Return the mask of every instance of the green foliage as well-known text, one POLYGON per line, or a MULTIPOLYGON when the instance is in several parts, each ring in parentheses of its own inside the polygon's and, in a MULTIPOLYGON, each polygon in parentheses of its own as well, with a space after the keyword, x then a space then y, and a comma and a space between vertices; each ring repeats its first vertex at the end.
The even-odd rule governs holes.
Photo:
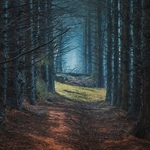
POLYGON ((45 100, 48 94, 48 91, 47 90, 45 81, 40 78, 38 78, 36 83, 37 93, 38 99, 43 100, 45 100))
POLYGON ((75 101, 90 102, 94 102, 98 101, 105 100, 106 92, 107 91, 103 88, 89 88, 85 87, 77 86, 70 85, 58 82, 55 82, 55 84, 56 92, 62 96, 63 96, 71 100, 75 101))
POLYGON ((36 63, 37 68, 38 67, 48 65, 52 66, 50 65, 52 65, 51 62, 50 58, 45 57, 45 56, 46 55, 42 54, 36 58, 37 59, 35 60, 40 62, 36 63), (41 61, 39 61, 39 60, 40 60, 41 61))

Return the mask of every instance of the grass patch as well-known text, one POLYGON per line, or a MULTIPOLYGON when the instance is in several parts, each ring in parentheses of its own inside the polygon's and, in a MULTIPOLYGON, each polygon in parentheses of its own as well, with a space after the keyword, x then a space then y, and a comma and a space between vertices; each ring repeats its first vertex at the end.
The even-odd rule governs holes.
POLYGON ((102 100, 105 100, 106 93, 106 89, 102 88, 89 88, 85 87, 77 86, 70 85, 58 82, 55 82, 55 85, 56 91, 58 94, 67 98, 74 101, 90 102, 94 102, 102 100))

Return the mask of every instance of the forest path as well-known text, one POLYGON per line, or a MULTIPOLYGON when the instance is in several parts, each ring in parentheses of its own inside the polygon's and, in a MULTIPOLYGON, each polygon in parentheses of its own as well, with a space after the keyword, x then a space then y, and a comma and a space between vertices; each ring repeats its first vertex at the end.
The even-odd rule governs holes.
POLYGON ((103 101, 95 102, 75 102, 71 103, 63 101, 59 99, 55 99, 55 101, 38 102, 36 106, 30 105, 26 102, 23 103, 24 110, 21 112, 15 110, 7 111, 7 120, 8 130, 0 134, 0 150, 150 150, 150 142, 144 140, 138 139, 132 136, 127 135, 127 131, 133 127, 134 122, 131 118, 126 115, 124 111, 112 107, 108 104, 103 101))

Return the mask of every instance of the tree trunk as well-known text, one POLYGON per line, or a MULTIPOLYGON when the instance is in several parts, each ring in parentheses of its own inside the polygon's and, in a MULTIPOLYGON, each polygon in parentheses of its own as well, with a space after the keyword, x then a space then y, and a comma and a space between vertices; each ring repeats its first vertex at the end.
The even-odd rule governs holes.
POLYGON ((104 38, 103 22, 103 7, 99 1, 97 1, 98 5, 97 3, 97 27, 98 25, 97 30, 98 28, 97 34, 98 32, 96 49, 97 51, 96 50, 97 58, 97 68, 96 79, 97 81, 96 86, 100 88, 104 88, 104 77, 103 72, 104 74, 103 62, 104 56, 103 58, 104 52, 104 44, 103 46, 104 38))
MULTIPOLYGON (((30 104, 35 104, 36 102, 36 97, 37 99, 36 92, 37 94, 36 89, 36 75, 35 60, 35 56, 34 52, 32 52, 27 55, 26 56, 26 80, 27 84, 26 89, 26 97, 28 102, 29 100, 30 104)), ((35 27, 33 23, 34 23, 34 18, 33 14, 34 15, 33 11, 34 7, 33 8, 34 4, 33 0, 29 0, 30 15, 31 15, 28 21, 29 21, 30 28, 30 32, 27 33, 27 35, 30 40, 29 49, 33 49, 35 46, 36 45, 34 41, 35 35, 34 37, 36 30, 35 32, 35 27)), ((28 44, 27 42, 26 44, 28 44)))
MULTIPOLYGON (((55 92, 54 83, 54 79, 55 81, 54 76, 55 76, 54 71, 54 57, 53 50, 54 52, 53 42, 49 43, 51 44, 46 45, 45 50, 45 55, 47 56, 46 59, 47 63, 45 65, 45 79, 48 93, 49 92, 55 93, 53 92, 55 92), (50 55, 49 53, 50 51, 50 55)), ((47 20, 46 18, 45 21, 45 25, 47 30, 51 32, 47 34, 47 32, 45 29, 45 41, 48 42, 48 40, 52 39, 53 30, 52 21, 52 10, 51 5, 52 1, 45 0, 45 9, 46 15, 48 14, 47 20)))
POLYGON ((118 26, 119 28, 118 21, 119 20, 118 17, 119 19, 118 11, 119 13, 118 8, 118 0, 114 0, 114 26, 113 24, 114 32, 114 80, 113 85, 114 83, 113 88, 114 86, 113 93, 113 102, 112 104, 116 106, 117 104, 118 98, 119 82, 119 46, 118 41, 119 43, 118 37, 119 39, 118 34, 118 26))
POLYGON ((122 86, 121 99, 121 105, 122 109, 127 110, 128 110, 129 98, 129 92, 130 88, 129 85, 130 79, 129 81, 130 74, 129 76, 130 60, 130 46, 129 42, 130 36, 130 6, 129 8, 130 1, 128 0, 123 0, 121 1, 122 5, 122 34, 121 45, 122 43, 121 48, 121 54, 122 58, 121 59, 122 63, 121 68, 122 66, 121 75, 122 86))
MULTIPOLYGON (((5 27, 5 32, 3 28, 0 30, 0 60, 5 61, 7 59, 8 47, 8 35, 6 29, 7 29, 8 21, 8 0, 0 2, 0 6, 1 10, 5 9, 6 11, 2 14, 0 19, 2 24, 0 25, 3 27, 5 27)), ((0 65, 0 83, 1 81, 0 86, 0 130, 5 128, 5 111, 6 103, 7 93, 6 95, 7 91, 7 82, 8 78, 7 69, 7 63, 2 64, 4 65, 0 65)))
POLYGON ((150 37, 150 17, 150 1, 148 0, 143 0, 143 5, 144 3, 143 9, 144 7, 143 12, 144 17, 143 20, 143 45, 142 58, 143 56, 142 65, 141 73, 142 77, 141 95, 142 107, 140 113, 139 121, 135 126, 131 132, 131 134, 132 134, 138 137, 145 138, 149 140, 150 140, 150 99, 149 101, 150 95, 150 91, 149 93, 150 85, 150 37))
POLYGON ((142 37, 141 33, 142 27, 142 1, 140 0, 134 0, 133 11, 133 39, 134 43, 133 54, 133 81, 131 105, 131 107, 128 113, 131 115, 138 115, 140 111, 141 101, 140 90, 141 92, 141 75, 140 71, 141 65, 141 53, 142 37))
POLYGON ((112 23, 113 16, 112 18, 112 6, 111 8, 112 3, 108 0, 107 5, 108 5, 107 16, 108 20, 107 18, 107 88, 106 101, 110 103, 113 103, 112 90, 113 92, 112 88, 113 78, 112 72, 113 68, 112 63, 113 47, 112 49, 113 45, 112 43, 113 39, 113 36, 112 31, 113 33, 112 29, 113 31, 112 25, 113 21, 112 23))

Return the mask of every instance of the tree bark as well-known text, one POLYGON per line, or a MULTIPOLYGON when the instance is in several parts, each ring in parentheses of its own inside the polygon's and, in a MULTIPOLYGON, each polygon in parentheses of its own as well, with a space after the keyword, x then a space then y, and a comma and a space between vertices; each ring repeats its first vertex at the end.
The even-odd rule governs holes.
POLYGON ((113 50, 113 33, 112 35, 113 31, 112 24, 113 23, 112 19, 113 21, 112 6, 112 2, 111 2, 108 0, 107 5, 108 5, 107 16, 108 20, 107 18, 107 86, 106 101, 110 103, 113 103, 113 99, 112 95, 113 89, 112 91, 113 81, 113 76, 112 72, 113 68, 112 64, 113 50))
POLYGON ((142 59, 142 67, 141 72, 142 78, 141 95, 142 107, 140 113, 139 121, 138 122, 135 126, 131 132, 131 134, 132 134, 138 137, 143 138, 150 140, 150 99, 149 101, 150 95, 150 91, 149 93, 150 85, 150 31, 149 33, 150 29, 150 1, 148 0, 143 0, 143 42, 142 59))
POLYGON ((123 0, 121 1, 122 7, 122 29, 121 50, 121 59, 122 63, 121 68, 122 66, 121 73, 121 80, 122 84, 121 97, 121 105, 122 109, 126 110, 127 112, 129 105, 129 92, 130 88, 129 85, 130 79, 129 81, 130 74, 129 76, 130 60, 130 46, 129 42, 130 36, 130 6, 129 8, 130 1, 128 0, 123 0))
POLYGON ((119 18, 118 20, 119 17, 118 12, 119 12, 118 8, 119 10, 118 5, 118 0, 114 0, 114 22, 113 26, 114 30, 114 80, 113 85, 114 83, 113 88, 114 86, 113 93, 113 100, 112 104, 116 106, 117 105, 117 101, 120 101, 117 99, 119 99, 118 95, 119 87, 119 46, 118 41, 119 43, 118 37, 119 39, 118 33, 119 35, 118 30, 118 26, 119 28, 118 22, 119 18))
POLYGON ((97 43, 96 47, 98 48, 96 48, 97 52, 96 50, 97 57, 96 62, 97 60, 97 68, 96 79, 97 81, 96 86, 100 88, 104 88, 104 77, 103 72, 104 74, 103 62, 104 56, 103 58, 104 52, 104 44, 103 46, 104 38, 103 22, 103 7, 99 1, 97 1, 97 27, 98 31, 97 29, 98 36, 97 34, 96 45, 97 43))
POLYGON ((133 9, 133 41, 134 45, 133 50, 133 81, 132 94, 131 105, 130 109, 128 113, 131 115, 138 115, 140 111, 141 103, 141 98, 140 94, 141 88, 141 75, 140 71, 141 67, 141 57, 142 39, 141 31, 142 29, 142 1, 140 0, 134 0, 133 9))
MULTIPOLYGON (((1 19, 0 17, 1 23, 0 27, 4 27, 6 28, 1 28, 0 33, 0 60, 5 60, 7 59, 8 47, 8 34, 6 29, 8 24, 8 0, 0 2, 0 10, 4 10, 5 9, 4 13, 2 14, 1 15, 1 19)), ((5 114, 6 102, 7 94, 6 96, 7 90, 7 79, 8 81, 7 63, 2 64, 4 65, 0 65, 0 130, 3 130, 5 127, 5 114)))

